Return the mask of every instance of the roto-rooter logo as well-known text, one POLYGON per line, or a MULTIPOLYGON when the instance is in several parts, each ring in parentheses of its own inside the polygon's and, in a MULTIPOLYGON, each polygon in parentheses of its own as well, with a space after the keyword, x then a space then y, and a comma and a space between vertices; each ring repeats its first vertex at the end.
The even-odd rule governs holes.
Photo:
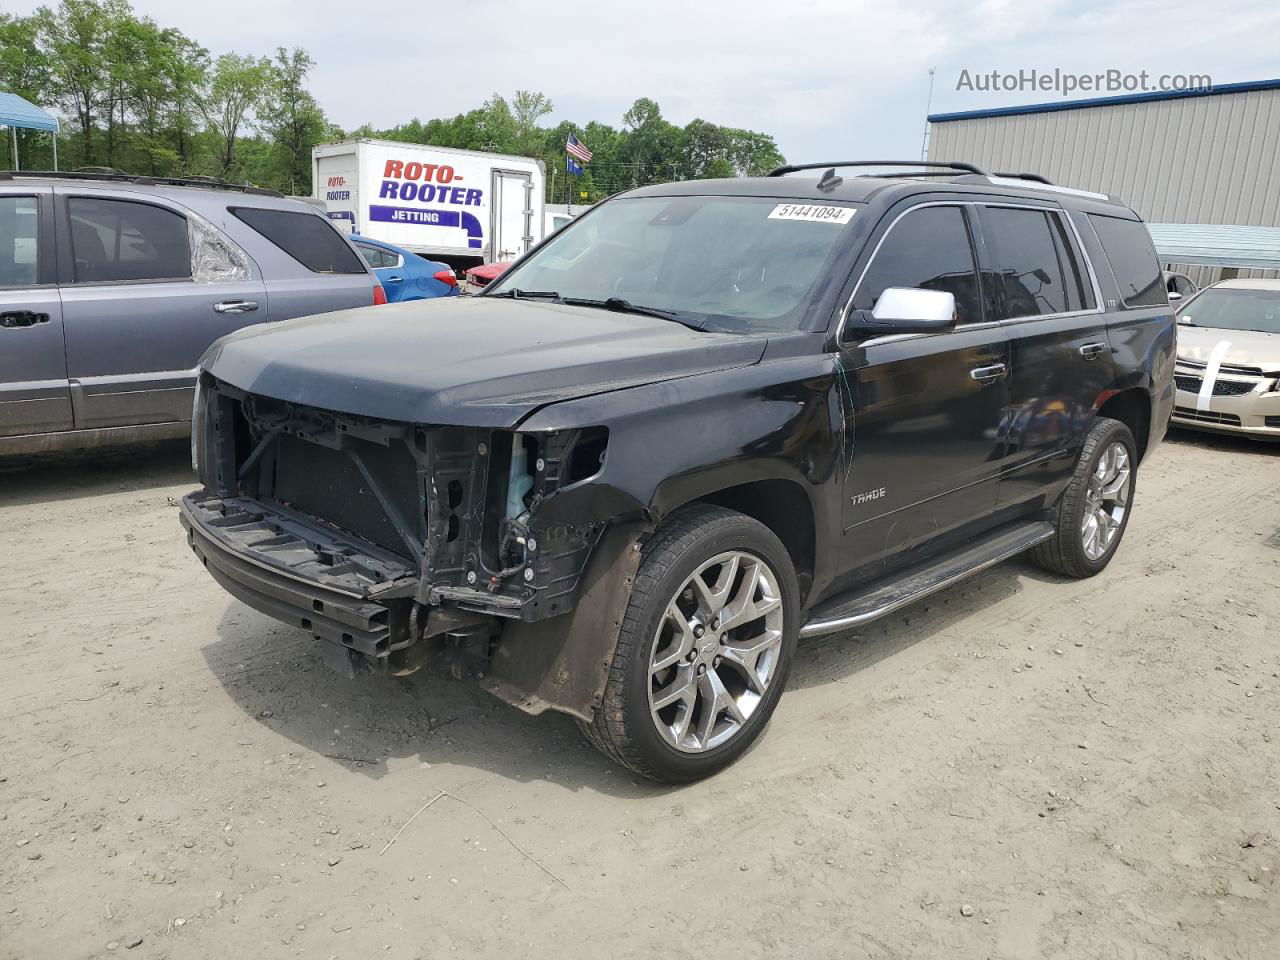
POLYGON ((350 190, 346 188, 345 176, 331 176, 327 179, 325 199, 331 201, 345 201, 350 200, 350 190))
POLYGON ((451 165, 387 160, 378 197, 382 199, 428 203, 441 203, 460 206, 480 206, 482 201, 482 189, 456 186, 462 179, 451 165))

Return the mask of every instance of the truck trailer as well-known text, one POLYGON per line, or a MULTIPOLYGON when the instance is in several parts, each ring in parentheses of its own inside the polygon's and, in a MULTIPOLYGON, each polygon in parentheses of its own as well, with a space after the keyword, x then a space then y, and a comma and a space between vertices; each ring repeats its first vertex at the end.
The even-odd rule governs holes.
POLYGON ((545 169, 541 160, 409 143, 361 138, 317 145, 313 150, 313 182, 316 199, 324 201, 328 215, 341 229, 399 246, 436 260, 443 260, 460 271, 479 264, 516 259, 542 240, 544 229, 545 169))

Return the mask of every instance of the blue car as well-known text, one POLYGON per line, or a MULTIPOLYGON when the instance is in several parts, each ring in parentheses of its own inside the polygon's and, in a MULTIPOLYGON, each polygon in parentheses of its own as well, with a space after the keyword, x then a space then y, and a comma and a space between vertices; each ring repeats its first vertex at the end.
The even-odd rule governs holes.
POLYGON ((426 259, 405 249, 353 234, 350 239, 372 269, 383 288, 388 303, 393 303, 459 295, 458 283, 454 270, 446 263, 426 259))

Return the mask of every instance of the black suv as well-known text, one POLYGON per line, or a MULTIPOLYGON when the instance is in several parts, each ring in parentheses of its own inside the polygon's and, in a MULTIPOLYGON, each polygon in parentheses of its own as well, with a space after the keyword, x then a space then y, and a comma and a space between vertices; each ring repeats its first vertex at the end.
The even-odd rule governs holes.
POLYGON ((852 175, 870 162, 784 167, 768 177, 679 183, 636 190, 604 202, 525 256, 481 296, 350 311, 244 331, 220 340, 203 359, 193 444, 203 489, 183 499, 181 517, 194 552, 226 590, 255 608, 309 631, 332 666, 409 673, 436 656, 530 714, 554 708, 577 717, 590 740, 612 759, 647 777, 676 782, 701 778, 733 762, 761 732, 781 696, 799 637, 849 630, 1025 550, 1047 569, 1078 578, 1099 573, 1114 555, 1130 516, 1137 466, 1163 435, 1174 398, 1175 327, 1156 257, 1143 222, 1118 199, 958 163, 897 163, 884 175, 852 175))

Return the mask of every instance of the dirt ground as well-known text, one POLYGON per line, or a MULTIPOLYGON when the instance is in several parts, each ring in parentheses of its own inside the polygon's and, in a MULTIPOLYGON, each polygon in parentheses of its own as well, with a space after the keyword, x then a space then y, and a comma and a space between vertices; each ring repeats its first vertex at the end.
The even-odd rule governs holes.
POLYGON ((762 742, 730 771, 692 788, 660 789, 614 768, 583 743, 566 717, 530 718, 439 672, 400 681, 346 681, 323 668, 308 636, 235 603, 198 567, 178 527, 174 500, 193 486, 182 443, 138 453, 45 459, 0 468, 0 958, 385 958, 484 957, 1252 958, 1280 958, 1280 448, 1183 435, 1169 439, 1140 471, 1136 510, 1116 562, 1094 581, 1065 582, 1015 560, 865 631, 802 644, 788 692, 762 742))

